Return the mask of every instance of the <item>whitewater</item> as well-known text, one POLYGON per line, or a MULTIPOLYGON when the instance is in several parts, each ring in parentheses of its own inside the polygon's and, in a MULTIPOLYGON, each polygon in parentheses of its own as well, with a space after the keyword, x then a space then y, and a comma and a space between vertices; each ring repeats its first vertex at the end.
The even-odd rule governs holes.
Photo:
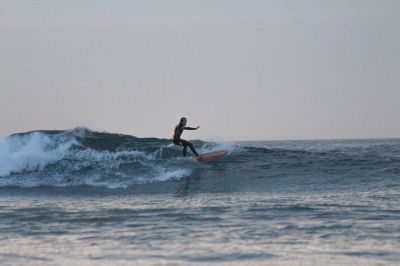
POLYGON ((126 135, 92 131, 86 128, 77 128, 69 130, 39 130, 14 134, 0 140, 0 259, 4 265, 30 264, 35 265, 108 264, 167 265, 213 264, 230 265, 319 265, 396 265, 400 259, 400 139, 280 141, 216 142, 192 141, 200 154, 223 149, 230 151, 226 156, 210 163, 200 163, 190 157, 182 157, 181 148, 172 144, 170 139, 142 138, 126 135))

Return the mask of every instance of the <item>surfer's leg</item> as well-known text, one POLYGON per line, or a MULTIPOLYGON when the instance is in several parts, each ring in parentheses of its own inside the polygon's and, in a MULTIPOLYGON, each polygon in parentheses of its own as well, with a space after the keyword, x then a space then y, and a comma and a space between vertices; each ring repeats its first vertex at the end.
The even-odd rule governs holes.
POLYGON ((184 145, 183 152, 183 156, 186 157, 187 153, 187 145, 184 145))
POLYGON ((187 148, 188 144, 187 146, 187 141, 183 140, 180 140, 180 145, 183 146, 183 156, 185 156, 186 158, 187 152, 187 148))
POLYGON ((196 154, 194 155, 199 156, 191 142, 185 140, 181 140, 181 143, 184 147, 183 151, 183 155, 186 156, 187 152, 187 147, 189 146, 193 154, 196 154))
POLYGON ((186 156, 186 149, 188 145, 191 150, 194 155, 199 156, 194 147, 192 143, 188 141, 184 140, 181 140, 181 142, 184 146, 184 156, 186 156))
POLYGON ((199 155, 196 151, 192 143, 189 142, 189 146, 192 152, 197 156, 199 156, 199 155))

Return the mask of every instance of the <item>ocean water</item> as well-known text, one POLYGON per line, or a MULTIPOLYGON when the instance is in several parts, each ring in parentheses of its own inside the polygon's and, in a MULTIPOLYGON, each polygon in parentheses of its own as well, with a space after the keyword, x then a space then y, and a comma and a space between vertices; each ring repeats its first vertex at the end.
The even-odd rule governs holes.
POLYGON ((0 265, 265 265, 400 265, 400 139, 299 141, 268 141, 225 143, 193 142, 200 153, 227 148, 229 154, 213 162, 202 164, 190 158, 181 158, 181 150, 166 139, 140 138, 124 135, 94 132, 82 127, 67 131, 36 131, 14 135, 0 140, 0 265))

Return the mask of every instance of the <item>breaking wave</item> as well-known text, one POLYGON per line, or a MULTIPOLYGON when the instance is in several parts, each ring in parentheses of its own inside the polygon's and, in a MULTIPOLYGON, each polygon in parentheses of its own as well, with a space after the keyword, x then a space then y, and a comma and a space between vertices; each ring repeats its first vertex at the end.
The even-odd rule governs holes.
MULTIPOLYGON (((85 128, 78 128, 67 131, 36 131, 15 134, 0 140, 0 187, 14 186, 19 187, 88 185, 112 188, 119 188, 142 183, 167 181, 184 177, 190 175, 192 170, 199 164, 190 158, 182 158, 180 148, 173 145, 168 139, 145 138, 139 138, 127 135, 95 132, 85 128)), ((200 146, 199 151, 203 152, 212 150, 218 147, 218 144, 196 142, 200 146)))
POLYGON ((193 177, 204 181, 198 189, 206 191, 246 190, 251 191, 276 191, 282 188, 293 188, 300 187, 304 189, 319 190, 345 189, 355 187, 376 186, 376 180, 385 180, 379 184, 392 188, 398 186, 398 179, 400 172, 400 140, 364 140, 324 141, 238 142, 234 144, 197 141, 193 142, 199 153, 224 149, 229 150, 229 154, 212 163, 201 164, 190 157, 182 157, 182 148, 174 145, 168 139, 148 138, 138 138, 133 136, 92 131, 85 128, 76 128, 72 130, 60 131, 35 131, 15 134, 0 140, 0 188, 70 187, 86 186, 115 189, 133 187, 139 184, 167 182, 193 177))

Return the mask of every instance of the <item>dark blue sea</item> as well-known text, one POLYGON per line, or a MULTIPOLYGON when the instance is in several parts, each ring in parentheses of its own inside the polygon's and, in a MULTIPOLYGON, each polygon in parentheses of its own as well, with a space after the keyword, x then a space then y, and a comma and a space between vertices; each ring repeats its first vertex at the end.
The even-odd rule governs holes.
POLYGON ((282 141, 260 141, 227 143, 192 141, 200 153, 224 149, 230 152, 214 162, 200 163, 190 157, 182 158, 180 148, 167 139, 139 138, 127 135, 96 132, 83 128, 64 131, 36 131, 15 134, 0 140, 0 265, 273 265, 400 265, 400 139, 282 141))

